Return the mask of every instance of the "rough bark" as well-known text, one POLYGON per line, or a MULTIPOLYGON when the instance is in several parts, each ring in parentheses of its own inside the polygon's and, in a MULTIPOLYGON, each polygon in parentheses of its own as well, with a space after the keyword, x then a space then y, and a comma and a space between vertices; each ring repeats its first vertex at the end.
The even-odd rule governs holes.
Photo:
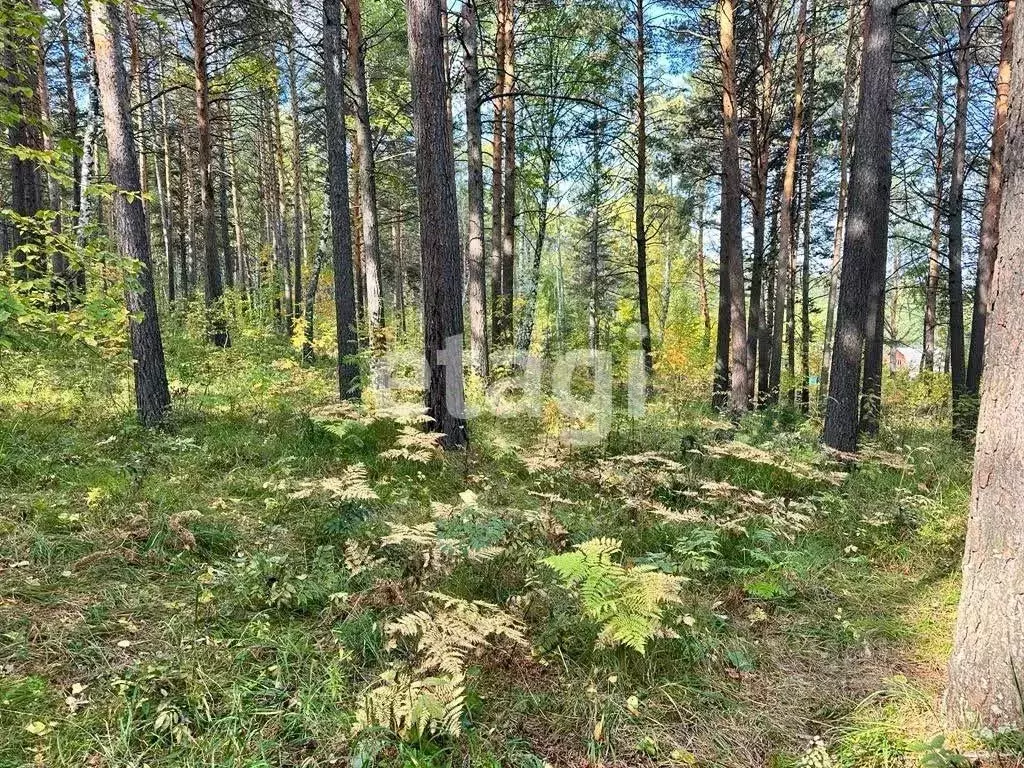
POLYGON ((485 381, 489 376, 489 355, 486 322, 486 271, 484 251, 484 194, 479 70, 478 65, 478 17, 475 0, 463 0, 460 28, 464 56, 467 139, 468 204, 467 225, 468 310, 470 326, 470 352, 473 371, 485 381))
POLYGON ((892 58, 896 5, 894 0, 871 0, 867 9, 862 57, 860 96, 854 138, 854 155, 851 171, 835 338, 823 440, 826 445, 842 451, 857 450, 860 385, 871 282, 883 280, 887 246, 892 157, 892 58))
POLYGON ((119 252, 125 260, 139 265, 134 280, 126 280, 125 289, 137 414, 143 425, 152 426, 164 419, 171 406, 155 296, 146 216, 142 204, 138 162, 132 129, 126 76, 120 57, 119 9, 114 3, 90 3, 90 24, 94 40, 96 64, 101 96, 111 180, 118 191, 113 197, 113 209, 119 252))
POLYGON ((813 4, 810 14, 809 24, 810 36, 810 45, 805 104, 806 109, 804 198, 803 215, 803 257, 801 269, 801 326, 800 347, 801 377, 799 389, 799 405, 802 413, 810 413, 810 389, 811 299, 810 295, 812 250, 811 231, 811 224, 815 163, 814 128, 814 103, 817 50, 814 32, 817 5, 813 4))
MULTIPOLYGON (((39 87, 41 59, 36 49, 39 43, 19 30, 13 30, 4 51, 5 67, 7 74, 11 105, 14 111, 8 128, 8 146, 37 152, 43 149, 43 137, 39 125, 40 116, 39 87)), ((42 207, 41 171, 36 160, 32 156, 23 157, 17 152, 11 152, 10 157, 11 191, 11 210, 20 217, 34 218, 42 207)), ((31 280, 42 276, 46 270, 45 257, 37 247, 31 256, 22 250, 15 258, 13 274, 16 280, 31 280)), ((36 233, 16 225, 12 227, 11 248, 41 245, 36 233)))
POLYGON ((1003 168, 1013 51, 1013 28, 1015 13, 1015 0, 1006 0, 1002 24, 1002 40, 999 66, 997 72, 995 110, 987 183, 982 216, 976 287, 971 330, 971 339, 966 378, 966 392, 969 397, 966 414, 967 428, 972 431, 977 421, 977 402, 984 365, 984 348, 987 322, 990 309, 989 293, 999 242, 1000 208, 1002 193, 1003 168))
POLYGON ((489 265, 491 294, 491 338, 494 346, 500 346, 506 342, 506 327, 510 322, 506 305, 502 296, 501 279, 503 212, 504 119, 505 103, 504 93, 506 88, 504 45, 504 18, 508 0, 498 0, 495 40, 495 58, 497 69, 494 90, 492 124, 493 130, 491 146, 492 153, 490 261, 489 265))
POLYGON ((776 403, 780 395, 782 366, 783 329, 793 287, 790 281, 792 263, 794 259, 795 227, 793 215, 799 150, 804 113, 804 63, 807 40, 807 0, 800 0, 797 22, 796 61, 794 77, 794 99, 791 128, 782 180, 782 192, 779 223, 780 265, 775 271, 775 291, 771 366, 768 385, 769 389, 767 402, 776 403))
POLYGON ((451 121, 446 110, 447 90, 438 0, 407 0, 406 5, 413 103, 413 119, 416 153, 417 194, 419 203, 423 309, 424 313, 424 353, 428 377, 426 397, 427 413, 433 421, 432 428, 444 434, 442 445, 448 449, 467 446, 469 437, 464 417, 464 397, 462 363, 463 325, 461 300, 462 276, 451 121))
POLYGON ((1024 397, 1024 220, 1024 101, 1019 97, 1024 91, 1024 22, 1015 21, 1011 97, 1008 115, 998 252, 990 293, 991 313, 986 334, 985 365, 974 464, 972 496, 963 564, 963 581, 945 702, 947 715, 955 724, 982 725, 994 730, 1008 726, 1018 731, 1024 724, 1021 697, 1021 666, 1024 661, 1024 598, 1020 586, 1024 581, 1024 506, 1024 441, 1020 405, 1024 397))
POLYGON ((345 103, 343 83, 344 69, 340 3, 336 0, 323 0, 324 31, 323 38, 325 99, 326 107, 326 137, 328 152, 328 202, 330 211, 337 335, 337 359, 339 390, 341 399, 359 399, 359 367, 352 357, 358 352, 352 260, 351 227, 348 182, 348 167, 345 125, 345 103))
MULTIPOLYGON (((725 276, 723 282, 727 284, 727 319, 720 306, 719 321, 727 320, 727 344, 721 341, 723 331, 719 330, 719 357, 728 348, 729 356, 728 409, 736 414, 745 411, 750 407, 748 382, 744 270, 742 251, 742 239, 741 185, 736 104, 736 52, 734 34, 735 5, 733 0, 720 0, 718 12, 723 90, 722 112, 723 122, 723 158, 721 208, 720 249, 721 268, 725 276)), ((716 375, 716 392, 721 383, 716 375)))
POLYGON ((943 64, 940 58, 935 65, 936 89, 935 88, 936 120, 934 134, 935 139, 934 162, 934 186, 928 269, 926 274, 923 340, 922 369, 928 371, 934 371, 935 339, 937 323, 937 302, 940 273, 940 242, 942 229, 943 207, 943 180, 946 130, 944 112, 943 64))
POLYGON ((215 345, 222 348, 230 345, 222 297, 223 292, 220 260, 217 241, 212 161, 211 132, 209 111, 210 97, 207 42, 207 0, 192 0, 191 9, 193 28, 193 48, 197 126, 197 159, 200 193, 200 222, 203 245, 204 295, 210 341, 215 345))
POLYGON ((849 11, 849 29, 845 59, 844 85, 842 101, 840 131, 839 172, 840 173, 832 258, 829 273, 822 360, 819 388, 819 410, 823 411, 826 396, 828 392, 833 343, 835 314, 838 295, 848 189, 849 156, 850 152, 849 126, 857 77, 857 41, 860 36, 860 25, 861 12, 856 3, 851 3, 849 11))
POLYGON ((970 70, 971 0, 961 0, 960 6, 957 63, 956 106, 949 205, 948 285, 950 366, 952 395, 952 416, 954 436, 962 440, 969 438, 963 400, 966 389, 966 371, 964 341, 963 279, 962 271, 963 249, 963 199, 966 176, 966 154, 969 74, 970 70))

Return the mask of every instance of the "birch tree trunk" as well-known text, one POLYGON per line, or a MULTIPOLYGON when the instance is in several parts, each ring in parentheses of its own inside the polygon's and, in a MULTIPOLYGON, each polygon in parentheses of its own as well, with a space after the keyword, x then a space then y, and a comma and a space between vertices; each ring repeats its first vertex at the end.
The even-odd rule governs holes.
POLYGON ((383 331, 385 321, 381 286, 379 233, 373 135, 371 129, 365 66, 365 43, 362 33, 360 0, 345 0, 348 29, 349 65, 355 114, 358 154, 359 176, 361 187, 359 198, 363 254, 363 267, 366 295, 366 313, 369 325, 370 349, 375 359, 383 354, 386 346, 383 331))

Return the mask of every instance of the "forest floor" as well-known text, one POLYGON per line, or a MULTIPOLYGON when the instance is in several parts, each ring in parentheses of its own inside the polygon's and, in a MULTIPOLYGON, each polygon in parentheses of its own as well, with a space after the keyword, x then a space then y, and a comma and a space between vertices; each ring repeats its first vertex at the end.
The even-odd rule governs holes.
MULTIPOLYGON (((969 456, 946 439, 944 427, 901 418, 856 464, 824 456, 816 444, 816 425, 780 410, 730 425, 697 404, 655 401, 642 419, 617 418, 607 439, 590 448, 561 449, 556 417, 475 420, 470 452, 440 457, 411 434, 409 409, 323 409, 334 397, 330 364, 302 369, 293 350, 265 338, 239 339, 231 350, 215 353, 179 337, 168 346, 175 411, 168 428, 149 432, 134 425, 124 384, 87 357, 4 358, 0 397, 0 766, 629 766, 885 766, 958 764, 942 744, 939 704, 957 600, 959 560, 970 481, 969 456), (418 610, 424 634, 449 631, 469 611, 515 619, 515 628, 482 649, 466 640, 465 697, 423 711, 452 730, 400 737, 381 727, 355 728, 368 689, 398 679, 417 650, 415 637, 397 637, 392 621, 418 610), (644 652, 597 644, 600 625, 542 559, 596 537, 619 539, 627 567, 642 563, 685 581, 644 652), (495 604, 496 608, 443 600, 432 593, 495 604)), ((963 740, 946 743, 974 751, 980 744, 963 740)))

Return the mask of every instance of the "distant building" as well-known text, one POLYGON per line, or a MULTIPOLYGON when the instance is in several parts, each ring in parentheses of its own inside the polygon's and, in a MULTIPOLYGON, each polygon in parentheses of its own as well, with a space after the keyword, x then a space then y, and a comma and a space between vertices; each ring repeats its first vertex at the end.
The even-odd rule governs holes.
MULTIPOLYGON (((909 346, 896 345, 889 347, 889 368, 891 372, 906 372, 909 377, 914 378, 920 373, 923 356, 923 350, 909 346)), ((945 354, 943 349, 936 349, 934 356, 934 369, 940 372, 944 369, 945 354)))

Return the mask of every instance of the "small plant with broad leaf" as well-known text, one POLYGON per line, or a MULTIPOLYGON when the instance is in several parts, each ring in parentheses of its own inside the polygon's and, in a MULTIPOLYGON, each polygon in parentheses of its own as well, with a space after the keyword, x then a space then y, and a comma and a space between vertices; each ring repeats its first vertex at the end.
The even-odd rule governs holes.
POLYGON ((542 562, 554 570, 564 585, 578 593, 588 617, 603 625, 597 641, 606 646, 623 645, 644 655, 649 641, 658 636, 672 636, 663 621, 666 607, 680 602, 680 591, 684 578, 662 572, 652 565, 625 565, 621 563, 621 541, 608 538, 596 538, 578 545, 573 551, 545 558, 542 562))

